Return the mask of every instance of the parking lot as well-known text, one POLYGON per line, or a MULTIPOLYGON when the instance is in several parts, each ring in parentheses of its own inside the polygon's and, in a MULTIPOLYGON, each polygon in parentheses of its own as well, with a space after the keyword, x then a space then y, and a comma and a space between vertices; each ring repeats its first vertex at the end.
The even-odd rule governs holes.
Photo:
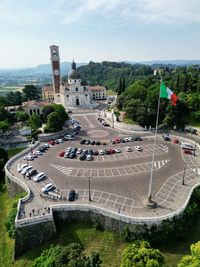
MULTIPOLYGON (((51 183, 54 185, 55 196, 58 196, 58 200, 66 202, 70 189, 75 189, 78 202, 87 202, 89 197, 88 178, 92 184, 90 189, 92 201, 122 212, 127 212, 131 213, 135 209, 140 209, 144 208, 143 201, 147 195, 151 168, 152 164, 153 140, 151 136, 142 137, 142 141, 135 141, 124 143, 113 144, 111 140, 118 138, 125 138, 131 135, 121 133, 108 127, 103 127, 97 120, 97 114, 92 114, 88 115, 79 115, 75 118, 81 123, 81 129, 79 133, 71 139, 58 144, 53 145, 32 161, 27 163, 39 172, 44 172, 46 177, 39 182, 35 182, 31 179, 24 178, 21 174, 16 171, 18 165, 27 162, 22 158, 13 165, 12 172, 21 179, 24 179, 34 193, 34 202, 27 203, 26 208, 28 209, 35 205, 39 208, 46 203, 46 199, 41 198, 41 190, 46 184, 51 183), (85 149, 90 150, 109 150, 115 148, 120 148, 121 152, 108 155, 93 155, 93 160, 89 161, 85 160, 83 161, 79 160, 80 155, 76 155, 75 158, 66 158, 58 156, 61 151, 65 152, 68 147, 85 149), (81 139, 93 141, 100 141, 100 145, 80 144, 81 139), (131 147, 130 153, 124 149, 125 146, 131 147), (141 151, 135 149, 136 145, 140 147, 141 151)), ((173 203, 181 186, 181 180, 184 165, 183 156, 195 170, 191 172, 189 167, 186 171, 187 181, 198 173, 198 164, 194 162, 191 155, 182 155, 180 145, 166 141, 160 136, 157 141, 155 152, 154 171, 152 189, 152 194, 159 205, 168 207, 173 203)), ((49 204, 53 200, 49 197, 49 204)), ((133 137, 139 135, 133 134, 133 137)))

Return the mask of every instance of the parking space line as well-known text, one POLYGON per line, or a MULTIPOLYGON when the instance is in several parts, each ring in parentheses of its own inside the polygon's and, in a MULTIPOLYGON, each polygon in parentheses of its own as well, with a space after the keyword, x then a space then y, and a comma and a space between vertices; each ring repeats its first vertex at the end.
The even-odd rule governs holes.
POLYGON ((124 201, 122 205, 122 209, 123 211, 123 207, 126 200, 126 198, 124 198, 124 201))
POLYGON ((101 197, 103 193, 102 191, 99 197, 98 202, 100 202, 101 197))
POLYGON ((111 193, 109 193, 109 195, 107 199, 105 204, 107 204, 108 201, 110 197, 111 193))
POLYGON ((84 200, 86 192, 86 190, 84 190, 84 192, 82 200, 84 200))

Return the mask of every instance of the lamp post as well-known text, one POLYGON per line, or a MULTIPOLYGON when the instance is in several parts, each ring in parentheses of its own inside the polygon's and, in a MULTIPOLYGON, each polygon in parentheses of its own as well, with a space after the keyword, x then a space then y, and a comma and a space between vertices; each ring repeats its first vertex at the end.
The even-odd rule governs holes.
POLYGON ((185 177, 186 165, 186 161, 184 164, 183 176, 182 179, 182 185, 185 185, 185 177))
POLYGON ((90 177, 88 178, 88 182, 89 196, 89 201, 92 201, 91 197, 90 186, 90 177))
POLYGON ((196 153, 196 145, 197 147, 196 142, 195 140, 195 147, 193 155, 196 156, 195 151, 196 153))

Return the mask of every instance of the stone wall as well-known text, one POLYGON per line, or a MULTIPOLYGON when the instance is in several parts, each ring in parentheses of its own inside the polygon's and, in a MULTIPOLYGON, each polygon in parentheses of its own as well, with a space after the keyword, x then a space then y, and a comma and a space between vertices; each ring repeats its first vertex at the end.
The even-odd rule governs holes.
POLYGON ((24 192, 25 192, 21 186, 8 178, 9 177, 5 176, 7 188, 9 196, 9 197, 13 198, 18 194, 24 192))
POLYGON ((50 140, 52 140, 63 137, 64 135, 69 133, 70 131, 70 129, 65 129, 65 130, 58 132, 54 133, 50 133, 40 134, 38 136, 38 140, 41 142, 46 142, 50 140))
POLYGON ((35 224, 29 224, 25 226, 16 228, 15 247, 15 253, 14 257, 16 258, 18 257, 29 250, 34 248, 48 241, 52 240, 56 233, 56 229, 54 221, 52 220, 53 221, 42 222, 40 221, 39 223, 35 224))

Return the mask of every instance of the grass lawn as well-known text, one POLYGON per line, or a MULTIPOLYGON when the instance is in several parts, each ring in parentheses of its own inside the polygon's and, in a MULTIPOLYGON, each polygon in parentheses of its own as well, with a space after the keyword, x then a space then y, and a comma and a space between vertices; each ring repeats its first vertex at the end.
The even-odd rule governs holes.
POLYGON ((19 153, 25 149, 27 148, 15 148, 7 150, 8 155, 9 159, 15 155, 19 153))
POLYGON ((6 190, 5 191, 5 186, 4 186, 0 184, 0 267, 11 266, 11 264, 13 257, 14 240, 11 240, 8 236, 6 230, 5 224, 5 220, 7 216, 11 206, 11 202, 8 196, 8 194, 6 190))

